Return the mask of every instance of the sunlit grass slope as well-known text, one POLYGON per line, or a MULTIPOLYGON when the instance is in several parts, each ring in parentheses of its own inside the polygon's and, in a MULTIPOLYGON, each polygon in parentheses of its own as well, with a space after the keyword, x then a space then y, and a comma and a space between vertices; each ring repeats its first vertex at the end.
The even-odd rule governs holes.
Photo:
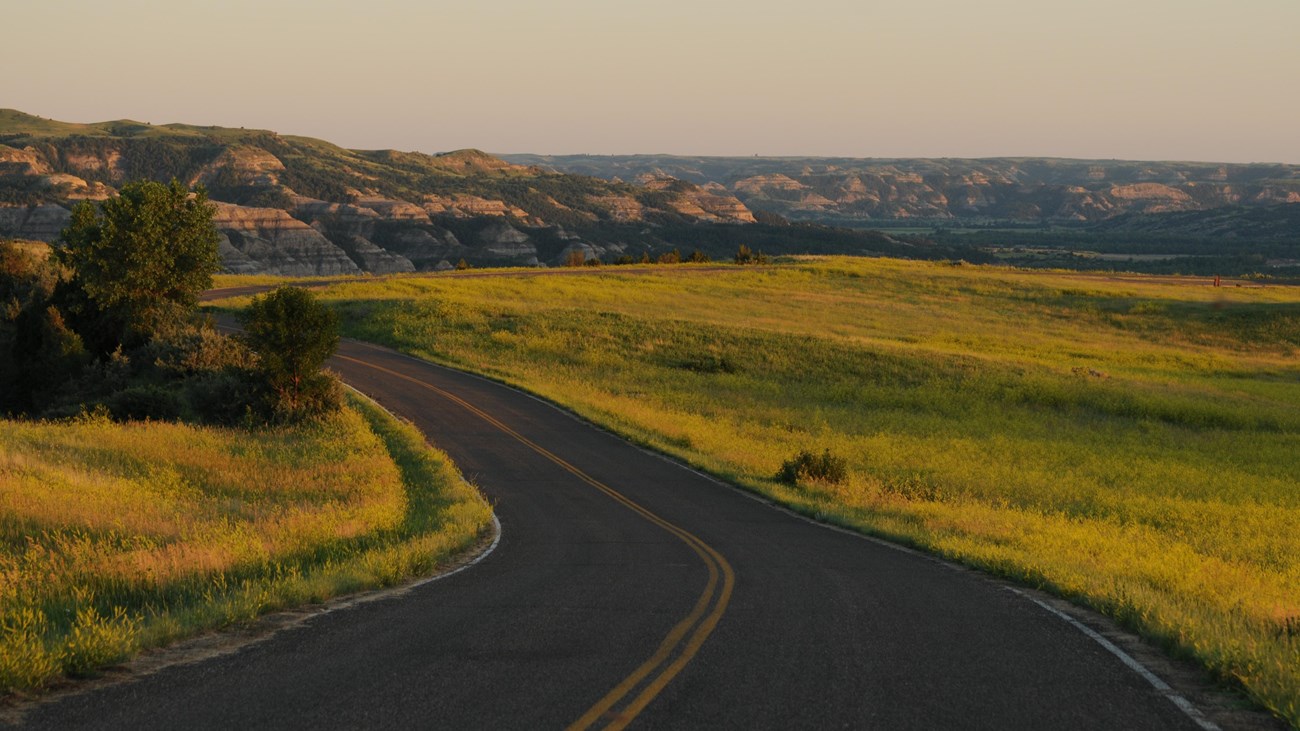
POLYGON ((1093 276, 883 260, 826 259, 755 269, 636 268, 544 277, 438 277, 340 285, 324 295, 344 313, 348 333, 502 378, 569 406, 586 417, 809 513, 926 549, 1087 602, 1244 686, 1258 699, 1295 723, 1300 712, 1300 291, 1289 288, 1220 288, 1184 281, 1093 276), (787 487, 773 480, 782 461, 801 449, 828 449, 849 459, 851 476, 845 484, 787 487))
POLYGON ((65 674, 79 674, 200 630, 249 619, 266 611, 396 582, 434 569, 480 536, 490 521, 490 509, 476 491, 461 480, 446 456, 427 447, 420 434, 368 403, 360 402, 321 424, 273 431, 250 432, 158 423, 117 424, 93 418, 63 423, 0 422, 0 692, 38 688, 65 674))

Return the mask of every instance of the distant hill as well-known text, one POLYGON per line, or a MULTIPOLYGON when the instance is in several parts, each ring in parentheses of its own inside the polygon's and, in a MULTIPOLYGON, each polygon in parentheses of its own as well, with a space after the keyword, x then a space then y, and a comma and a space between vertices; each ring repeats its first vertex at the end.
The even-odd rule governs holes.
POLYGON ((1137 233, 1160 234, 1172 237, 1185 237, 1266 240, 1289 239, 1295 244, 1300 244, 1300 205, 1283 204, 1270 206, 1229 206, 1207 210, 1178 212, 1143 215, 1126 214, 1112 218, 1092 226, 1091 230, 1098 233, 1137 233))
POLYGON ((734 195, 665 176, 627 183, 515 164, 473 149, 436 155, 388 150, 348 150, 321 140, 252 129, 149 124, 127 120, 89 124, 57 122, 11 110, 0 110, 0 237, 54 241, 68 221, 70 207, 78 201, 108 198, 125 182, 142 178, 204 185, 217 205, 223 263, 229 271, 298 275, 396 272, 448 268, 463 258, 472 265, 541 265, 563 263, 574 250, 605 261, 680 248, 684 255, 697 247, 715 257, 730 256, 741 243, 765 248, 771 253, 851 253, 940 258, 967 253, 963 250, 869 232, 786 225, 780 217, 766 216, 761 223, 734 195))
POLYGON ((606 156, 580 155, 557 156, 506 155, 506 160, 551 170, 629 182, 664 175, 689 181, 717 194, 734 195, 751 209, 773 211, 791 219, 843 225, 868 226, 919 220, 933 221, 1082 223, 1100 221, 1127 214, 1147 214, 1206 210, 1227 206, 1262 206, 1300 202, 1300 166, 1277 164, 1235 164, 1032 158, 959 159, 910 159, 691 157, 660 155, 606 156))
POLYGON ((408 271, 444 267, 463 258, 477 264, 535 264, 565 259, 569 250, 580 247, 589 256, 611 256, 629 248, 664 247, 653 235, 617 235, 662 227, 754 222, 751 212, 736 199, 673 180, 635 186, 515 165, 472 149, 437 155, 391 151, 351 151, 324 141, 266 131, 172 124, 158 126, 127 120, 82 125, 48 120, 12 110, 0 110, 0 236, 52 241, 66 223, 70 205, 80 200, 109 198, 123 182, 145 178, 205 185, 219 206, 217 217, 225 266, 232 271, 301 274, 408 271), (599 244, 582 237, 589 230, 603 233, 599 244))

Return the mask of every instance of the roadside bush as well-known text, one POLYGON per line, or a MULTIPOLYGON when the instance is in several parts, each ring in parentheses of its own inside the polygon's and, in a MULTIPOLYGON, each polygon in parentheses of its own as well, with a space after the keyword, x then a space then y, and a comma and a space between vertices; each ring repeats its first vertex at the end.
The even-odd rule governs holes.
POLYGON ((846 480, 848 475, 847 462, 845 458, 830 454, 830 450, 824 450, 820 456, 806 450, 801 450, 792 458, 784 462, 776 476, 779 481, 793 485, 810 482, 833 484, 840 483, 846 480))
POLYGON ((292 399, 283 398, 283 393, 276 393, 274 398, 269 403, 271 420, 278 423, 298 423, 336 412, 341 408, 344 400, 344 391, 337 378, 325 372, 318 372, 303 378, 299 385, 296 398, 292 399))
POLYGON ((294 421, 335 411, 341 404, 341 391, 331 377, 319 372, 324 363, 337 349, 339 338, 337 315, 305 289, 285 286, 255 298, 240 316, 246 330, 242 339, 258 357, 258 370, 265 375, 276 401, 271 411, 277 419, 294 421))
POLYGON ((235 338, 223 335, 210 326, 198 326, 188 324, 161 334, 141 349, 139 359, 167 373, 186 376, 229 369, 248 369, 254 366, 255 358, 246 345, 235 338))
POLYGON ((224 426, 248 426, 269 421, 272 417, 268 410, 276 403, 265 378, 251 369, 232 369, 222 371, 205 373, 185 379, 186 400, 201 422, 224 426))
POLYGON ((103 402, 115 420, 176 420, 182 415, 182 402, 177 392, 155 384, 133 385, 112 394, 103 402))

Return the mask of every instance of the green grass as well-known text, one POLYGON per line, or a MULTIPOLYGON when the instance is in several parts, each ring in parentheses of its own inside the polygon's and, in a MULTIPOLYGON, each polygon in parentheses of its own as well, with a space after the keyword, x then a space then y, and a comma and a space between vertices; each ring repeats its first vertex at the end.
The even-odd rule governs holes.
POLYGON ((55 423, 0 421, 0 694, 36 690, 64 675, 79 675, 203 630, 249 620, 266 612, 431 573, 480 538, 490 521, 490 508, 441 453, 428 447, 419 433, 368 402, 355 398, 350 408, 321 424, 288 429, 251 432, 159 423, 117 424, 94 418, 55 423))
POLYGON ((1075 599, 1116 617, 1176 654, 1194 658, 1294 724, 1300 720, 1300 291, 1292 288, 1213 288, 1177 280, 1015 270, 886 260, 825 259, 723 272, 665 268, 640 273, 606 270, 565 277, 410 278, 335 286, 322 295, 343 313, 347 333, 516 383, 617 431, 814 516, 925 549, 1075 599), (825 451, 847 458, 850 476, 843 483, 782 484, 775 478, 783 462, 802 450, 825 451))

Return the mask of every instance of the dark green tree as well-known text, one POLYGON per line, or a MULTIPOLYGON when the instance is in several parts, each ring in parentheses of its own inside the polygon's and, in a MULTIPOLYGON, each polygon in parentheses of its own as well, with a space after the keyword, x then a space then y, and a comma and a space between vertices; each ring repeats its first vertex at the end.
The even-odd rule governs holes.
POLYGON ((71 378, 89 361, 80 337, 66 326, 62 313, 49 303, 56 287, 67 278, 67 272, 46 257, 16 244, 0 242, 0 412, 27 412, 62 383, 71 378))
POLYGON ((174 179, 168 186, 154 181, 139 181, 124 185, 118 197, 107 200, 98 208, 86 201, 74 208, 70 224, 62 232, 61 262, 73 269, 73 286, 95 313, 81 313, 84 320, 96 320, 94 328, 106 338, 100 349, 145 342, 161 331, 186 319, 196 309, 199 293, 211 286, 212 276, 219 268, 218 235, 212 221, 215 210, 202 187, 193 193, 174 179))
POLYGON ((257 356, 259 364, 277 398, 276 411, 294 417, 327 410, 333 406, 329 392, 334 381, 320 372, 321 367, 337 348, 339 341, 338 319, 335 313, 302 288, 284 286, 255 298, 239 317, 245 329, 242 339, 257 356))

